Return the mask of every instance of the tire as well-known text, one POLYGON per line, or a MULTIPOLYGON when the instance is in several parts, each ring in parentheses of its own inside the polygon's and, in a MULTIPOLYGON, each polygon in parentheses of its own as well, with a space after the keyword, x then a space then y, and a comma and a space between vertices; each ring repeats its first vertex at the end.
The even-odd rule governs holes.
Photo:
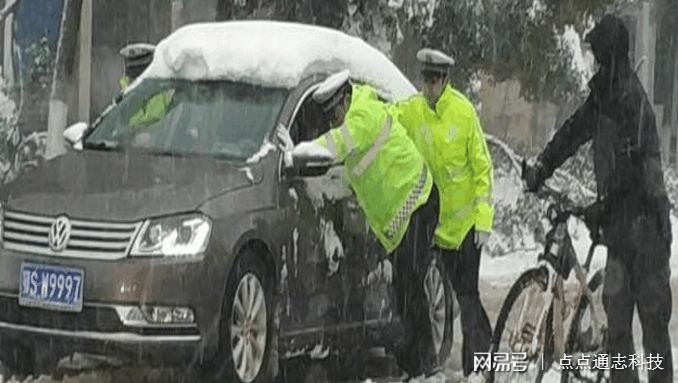
MULTIPOLYGON (((585 321, 584 325, 590 324, 589 320, 590 314, 589 310, 591 303, 586 295, 582 297, 570 327, 566 344, 565 353, 569 355, 575 355, 578 353, 591 356, 605 353, 606 333, 603 322, 602 336, 597 339, 590 339, 591 332, 582 331, 582 321, 585 321)), ((567 370, 563 369, 561 377, 561 383, 576 382, 594 382, 596 383, 609 382, 609 370, 567 370)), ((595 299, 597 293, 602 293, 602 286, 604 279, 604 270, 599 270, 594 275, 589 282, 588 287, 595 299)), ((601 309, 603 305, 598 305, 601 309)))
MULTIPOLYGON (((523 351, 513 345, 505 345, 502 341, 506 336, 505 332, 508 318, 512 312, 522 309, 522 305, 516 306, 517 301, 524 293, 529 292, 534 288, 537 293, 546 292, 548 283, 548 270, 543 267, 528 270, 523 273, 510 289, 505 299, 495 326, 490 347, 490 355, 495 357, 497 353, 513 353, 523 351)), ((543 373, 540 360, 531 358, 528 354, 528 361, 537 364, 526 372, 500 372, 496 374, 495 368, 490 368, 487 377, 487 382, 542 381, 543 373)), ((540 334, 526 334, 526 331, 534 330, 539 327, 539 323, 530 323, 530 329, 521 325, 521 341, 527 343, 540 334), (531 335, 531 339, 525 338, 531 335)), ((544 299, 544 301, 535 305, 530 305, 532 313, 544 312, 545 304, 552 305, 550 300, 544 299)), ((545 333, 541 342, 542 350, 532 357, 540 358, 543 353, 550 331, 549 327, 544 327, 545 333)), ((541 318, 546 325, 550 322, 546 318, 541 318)), ((533 319, 539 319, 535 315, 533 319)))
POLYGON ((277 343, 275 337, 277 333, 274 327, 274 306, 273 282, 262 258, 250 249, 246 249, 240 255, 234 264, 226 287, 219 329, 220 338, 218 350, 215 356, 203 371, 206 379, 211 382, 262 383, 274 380, 277 353, 272 347, 277 343))
MULTIPOLYGON (((431 252, 426 261, 427 266, 423 281, 425 294, 428 301, 429 313, 429 319, 431 327, 433 344, 431 346, 434 348, 438 366, 443 366, 451 352, 453 340, 453 323, 454 317, 453 313, 454 297, 450 281, 440 254, 437 252, 431 252)), ((400 348, 401 353, 396 349, 395 357, 399 366, 409 374, 413 374, 416 371, 428 374, 434 371, 421 371, 410 364, 412 356, 408 351, 400 348), (412 371, 408 371, 406 365, 415 369, 412 371)))
POLYGON ((14 341, 6 341, 0 338, 0 373, 7 381, 12 376, 24 377, 33 374, 34 370, 34 356, 30 347, 25 345, 19 344, 14 341))
POLYGON ((441 258, 441 254, 435 252, 430 258, 426 274, 424 280, 424 290, 426 294, 429 305, 429 316, 433 337, 433 345, 438 361, 438 366, 443 366, 450 355, 453 341, 454 301, 454 295, 448 275, 441 258), (439 288, 442 288, 442 296, 436 296, 433 292, 440 294, 439 288))

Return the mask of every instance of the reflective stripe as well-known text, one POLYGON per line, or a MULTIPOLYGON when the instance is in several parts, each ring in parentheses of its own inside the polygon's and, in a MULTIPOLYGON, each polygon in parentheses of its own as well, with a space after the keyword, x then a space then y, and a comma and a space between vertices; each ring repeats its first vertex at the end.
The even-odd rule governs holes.
POLYGON ((339 128, 342 134, 345 143, 348 149, 349 154, 353 152, 355 148, 352 139, 351 135, 348 129, 345 124, 342 124, 339 128))
POLYGON ((337 155, 336 144, 332 135, 331 132, 329 132, 325 134, 326 142, 327 140, 328 149, 336 159, 337 155))
POLYGON ((428 172, 426 167, 424 166, 420 175, 418 183, 414 189, 410 193, 404 204, 391 222, 385 234, 386 234, 387 238, 392 238, 397 232, 403 223, 405 223, 410 216, 415 206, 423 191, 426 184, 428 172))
POLYGON ((373 162, 384 145, 390 134, 391 129, 392 125, 392 119, 389 115, 380 133, 375 142, 354 168, 353 172, 356 177, 360 177, 373 162))

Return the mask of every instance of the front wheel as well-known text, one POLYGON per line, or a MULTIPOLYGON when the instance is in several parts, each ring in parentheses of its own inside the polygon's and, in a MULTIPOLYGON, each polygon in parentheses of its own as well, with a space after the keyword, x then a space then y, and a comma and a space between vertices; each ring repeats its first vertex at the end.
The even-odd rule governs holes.
POLYGON ((551 300, 547 292, 548 282, 548 270, 543 267, 529 270, 522 274, 510 290, 505 300, 496 323, 492 339, 490 358, 496 359, 479 368, 485 370, 489 369, 488 382, 540 382, 543 377, 543 357, 545 353, 546 338, 549 333, 547 329, 548 323, 548 316, 551 300), (520 360, 512 362, 518 355, 520 360))
POLYGON ((274 329, 272 320, 274 303, 273 298, 273 284, 266 271, 266 265, 256 253, 246 250, 237 258, 227 285, 220 326, 220 342, 218 352, 207 371, 207 377, 216 382, 261 383, 270 381, 272 373, 272 356, 276 354, 272 349, 274 329))
POLYGON ((590 302, 589 297, 583 295, 571 324, 565 350, 565 354, 572 357, 571 369, 562 369, 561 383, 576 382, 602 383, 610 381, 609 369, 598 369, 598 360, 591 360, 598 355, 606 354, 605 347, 607 337, 606 326, 606 318, 603 311, 602 296, 602 286, 604 278, 604 270, 599 270, 591 279, 588 286, 594 301, 590 302), (595 318, 592 309, 592 304, 595 309, 595 318))

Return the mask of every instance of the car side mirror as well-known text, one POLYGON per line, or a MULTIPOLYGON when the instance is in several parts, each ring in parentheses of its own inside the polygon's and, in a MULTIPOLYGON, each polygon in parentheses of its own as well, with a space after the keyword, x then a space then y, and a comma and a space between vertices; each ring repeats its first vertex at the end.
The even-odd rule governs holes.
POLYGON ((291 165, 286 160, 286 167, 287 173, 293 176, 310 177, 317 177, 326 174, 335 163, 335 157, 325 148, 313 143, 302 143, 296 147, 290 153, 285 154, 291 157, 291 165))
POLYGON ((63 136, 66 141, 76 150, 82 150, 82 141, 84 134, 88 127, 88 124, 84 122, 79 122, 70 126, 64 131, 63 136))

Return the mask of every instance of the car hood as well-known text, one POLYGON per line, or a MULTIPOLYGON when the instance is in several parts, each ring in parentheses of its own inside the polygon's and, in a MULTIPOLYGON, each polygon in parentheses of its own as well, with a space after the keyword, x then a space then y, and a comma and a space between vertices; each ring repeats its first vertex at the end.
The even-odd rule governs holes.
POLYGON ((205 201, 226 192, 250 186, 262 180, 252 176, 251 172, 241 170, 238 165, 217 161, 213 158, 161 156, 137 153, 106 152, 86 150, 81 152, 70 153, 47 162, 44 166, 21 177, 7 186, 4 191, 3 199, 7 201, 8 209, 44 215, 66 214, 74 218, 113 221, 134 221, 154 216, 194 210, 205 201))

